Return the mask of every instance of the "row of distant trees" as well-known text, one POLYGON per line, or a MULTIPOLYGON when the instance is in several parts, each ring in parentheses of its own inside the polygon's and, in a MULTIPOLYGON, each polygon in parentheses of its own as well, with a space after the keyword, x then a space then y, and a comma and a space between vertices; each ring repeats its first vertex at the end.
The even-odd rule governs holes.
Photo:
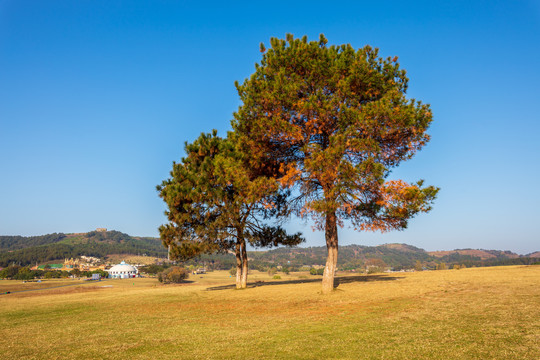
MULTIPOLYGON (((439 258, 432 256, 420 249, 408 251, 399 251, 382 247, 367 247, 355 245, 353 246, 346 246, 340 249, 340 260, 338 264, 340 270, 351 271, 357 271, 376 266, 383 268, 389 268, 397 271, 417 268, 418 262, 424 269, 435 270, 443 263, 450 269, 455 265, 464 265, 468 267, 500 266, 507 265, 531 265, 537 263, 540 259, 527 257, 509 258, 498 257, 484 260, 468 255, 453 254, 439 258)), ((311 267, 324 264, 325 256, 325 250, 321 247, 310 247, 312 248, 277 249, 266 252, 249 252, 250 269, 266 272, 271 267, 280 267, 294 269, 299 269, 307 266, 308 272, 311 267)), ((237 267, 234 254, 218 254, 204 255, 181 262, 182 266, 202 267, 208 270, 228 270, 232 267, 237 267)))
MULTIPOLYGON (((353 259, 343 262, 340 266, 340 270, 373 273, 382 272, 388 269, 396 270, 413 269, 417 271, 426 270, 440 270, 473 267, 511 265, 529 265, 538 264, 540 260, 536 258, 529 258, 525 257, 506 259, 495 259, 481 260, 467 256, 463 256, 452 261, 427 261, 417 260, 408 266, 394 266, 379 258, 353 259)), ((99 273, 103 277, 107 277, 107 272, 103 270, 87 271, 82 271, 75 269, 68 271, 51 270, 46 268, 42 270, 31 270, 29 266, 21 266, 13 264, 0 271, 0 279, 9 279, 26 280, 44 278, 66 278, 70 276, 83 277, 89 277, 95 273, 99 273)), ((304 264, 304 257, 288 258, 278 257, 282 261, 277 263, 256 258, 251 261, 251 269, 266 272, 281 272, 286 274, 290 272, 305 271, 320 275, 322 270, 315 266, 321 263, 319 257, 304 264)), ((189 272, 201 267, 210 270, 228 270, 233 268, 232 274, 236 275, 235 257, 230 254, 203 255, 200 259, 192 259, 181 264, 189 272)), ((157 276, 171 267, 171 263, 153 264, 140 267, 139 272, 157 276)))

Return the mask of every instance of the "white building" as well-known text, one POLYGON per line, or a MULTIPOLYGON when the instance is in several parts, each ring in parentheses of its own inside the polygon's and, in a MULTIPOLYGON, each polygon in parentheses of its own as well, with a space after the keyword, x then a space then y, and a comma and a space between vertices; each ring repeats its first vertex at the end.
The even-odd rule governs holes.
POLYGON ((134 266, 127 264, 123 261, 119 264, 115 265, 108 270, 107 269, 110 278, 133 278, 137 276, 138 270, 134 266))

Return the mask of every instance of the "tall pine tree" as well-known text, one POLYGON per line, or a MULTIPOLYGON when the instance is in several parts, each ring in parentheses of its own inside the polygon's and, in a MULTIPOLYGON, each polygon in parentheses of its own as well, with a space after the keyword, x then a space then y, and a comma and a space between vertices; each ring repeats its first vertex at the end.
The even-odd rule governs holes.
POLYGON ((251 153, 253 164, 266 163, 283 187, 294 187, 296 196, 292 203, 300 216, 312 215, 319 228, 325 231, 328 254, 323 279, 323 294, 333 290, 338 253, 338 224, 347 219, 357 230, 385 231, 405 229, 410 218, 418 213, 429 211, 439 189, 432 186, 424 187, 422 181, 410 184, 400 180, 387 180, 391 170, 402 161, 409 159, 430 140, 426 132, 432 120, 430 107, 418 101, 406 99, 408 79, 395 58, 381 59, 377 50, 368 46, 357 50, 350 45, 328 46, 325 37, 321 35, 319 41, 308 42, 306 36, 298 40, 288 33, 286 41, 272 37, 268 51, 261 43, 262 59, 251 76, 241 84, 236 84, 242 104, 234 116, 233 125, 240 138, 244 151, 251 153))

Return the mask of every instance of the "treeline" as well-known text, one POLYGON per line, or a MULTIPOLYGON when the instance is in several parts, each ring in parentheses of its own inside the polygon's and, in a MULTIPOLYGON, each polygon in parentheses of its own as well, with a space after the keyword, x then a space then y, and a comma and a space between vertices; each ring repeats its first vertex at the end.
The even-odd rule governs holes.
POLYGON ((66 238, 66 235, 62 233, 55 233, 46 235, 25 237, 21 236, 0 236, 0 251, 9 251, 32 247, 36 246, 40 246, 49 244, 56 243, 66 238))
POLYGON ((109 275, 106 271, 98 269, 93 271, 80 271, 79 269, 75 269, 69 272, 68 271, 46 270, 31 270, 29 266, 10 265, 0 271, 0 279, 19 280, 45 279, 60 278, 67 278, 71 276, 87 278, 92 276, 92 274, 99 274, 103 279, 109 275))
MULTIPOLYGON (((340 247, 340 256, 338 259, 338 267, 342 270, 352 270, 361 269, 373 263, 375 259, 382 261, 386 266, 397 270, 414 268, 417 261, 436 264, 435 258, 429 255, 426 251, 412 246, 400 244, 398 248, 389 247, 385 245, 373 247, 357 245, 351 245, 340 247)), ((272 250, 265 252, 250 252, 249 254, 253 267, 257 267, 262 269, 277 266, 293 267, 298 268, 304 266, 324 265, 326 260, 327 251, 325 247, 311 247, 309 248, 297 248, 291 249, 283 248, 272 250)))
MULTIPOLYGON (((338 261, 339 270, 367 270, 372 267, 389 268, 396 271, 410 269, 432 269, 451 268, 455 265, 470 267, 513 265, 529 265, 538 263, 540 259, 526 257, 512 258, 504 257, 503 252, 496 252, 498 257, 484 260, 477 257, 455 253, 439 258, 431 255, 424 250, 406 244, 393 244, 372 247, 356 245, 343 246, 340 250, 340 257, 338 261), (444 267, 439 266, 444 263, 444 267)), ((280 248, 263 252, 259 251, 248 252, 251 269, 263 271, 279 266, 293 271, 307 267, 324 265, 326 258, 326 247, 310 247, 308 248, 280 248)), ((216 254, 212 255, 203 255, 198 258, 181 263, 186 266, 204 267, 210 270, 228 270, 235 265, 236 258, 231 254, 216 254)), ((514 255, 509 252, 508 256, 514 255)))
POLYGON ((454 264, 462 264, 468 267, 482 267, 497 266, 520 265, 535 265, 540 264, 540 259, 532 257, 521 257, 517 258, 495 258, 483 260, 473 259, 464 259, 460 261, 455 260, 447 263, 454 264))
POLYGON ((110 230, 112 231, 102 232, 94 231, 83 234, 82 237, 97 242, 116 243, 114 244, 127 243, 133 243, 138 244, 142 246, 149 246, 154 248, 154 250, 160 250, 164 251, 160 240, 156 238, 142 237, 134 237, 124 233, 114 230, 110 230))
POLYGON ((83 255, 104 258, 111 254, 143 254, 156 257, 167 257, 167 251, 162 245, 160 239, 150 238, 136 238, 117 231, 110 231, 106 232, 92 232, 78 236, 68 236, 64 234, 53 234, 40 237, 2 237, 6 246, 11 248, 18 246, 18 250, 4 251, 0 252, 0 267, 4 267, 14 263, 22 266, 69 258, 75 258, 83 255), (41 245, 26 246, 25 239, 31 244, 42 243, 41 245))
MULTIPOLYGON (((167 257, 167 250, 158 238, 134 237, 118 231, 97 232, 93 231, 85 234, 75 235, 59 233, 33 237, 11 236, 0 236, 0 268, 13 264, 23 266, 78 257, 82 255, 98 257, 103 259, 112 254, 122 254, 145 255, 163 258, 167 257)), ((454 265, 463 265, 470 267, 513 265, 528 265, 537 263, 540 259, 529 257, 516 257, 514 253, 492 250, 483 250, 495 256, 494 258, 483 260, 479 257, 454 252, 442 257, 435 257, 422 249, 404 244, 388 244, 373 247, 357 245, 341 246, 338 265, 341 270, 352 270, 365 269, 376 264, 395 270, 412 269, 421 264, 422 268, 435 269, 443 263, 450 267, 454 265)), ((263 271, 278 266, 293 269, 299 269, 303 266, 325 265, 327 251, 325 247, 296 248, 279 248, 267 251, 249 251, 248 255, 251 269, 263 271)), ((202 256, 182 263, 186 266, 204 267, 210 270, 228 270, 236 265, 235 256, 229 252, 202 256)))

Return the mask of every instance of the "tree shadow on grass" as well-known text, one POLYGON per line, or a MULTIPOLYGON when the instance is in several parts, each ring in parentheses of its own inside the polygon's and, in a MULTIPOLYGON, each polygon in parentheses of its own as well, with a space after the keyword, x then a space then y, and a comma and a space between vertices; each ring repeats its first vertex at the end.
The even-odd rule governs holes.
MULTIPOLYGON (((334 278, 334 287, 337 288, 340 284, 344 284, 356 282, 390 281, 398 280, 404 277, 399 277, 384 275, 371 275, 369 276, 342 276, 334 278)), ((278 285, 299 284, 321 282, 323 278, 319 276, 315 278, 303 279, 280 281, 260 281, 252 282, 247 284, 247 288, 253 288, 263 286, 273 286, 278 285)), ((210 291, 233 289, 237 288, 235 284, 233 284, 220 286, 210 287, 205 290, 210 291)))

